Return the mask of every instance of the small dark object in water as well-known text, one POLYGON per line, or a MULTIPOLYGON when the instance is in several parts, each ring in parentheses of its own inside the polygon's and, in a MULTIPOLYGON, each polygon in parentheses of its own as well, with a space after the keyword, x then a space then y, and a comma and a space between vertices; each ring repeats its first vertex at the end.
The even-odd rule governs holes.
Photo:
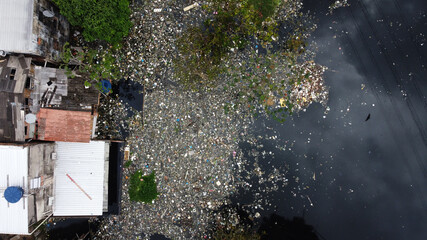
POLYGON ((368 121, 370 118, 371 114, 369 113, 365 120, 366 121, 368 121))

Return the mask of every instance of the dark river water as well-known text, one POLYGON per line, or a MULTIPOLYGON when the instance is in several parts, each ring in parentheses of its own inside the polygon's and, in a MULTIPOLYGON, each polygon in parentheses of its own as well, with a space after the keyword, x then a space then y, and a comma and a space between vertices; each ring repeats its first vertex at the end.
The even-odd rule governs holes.
MULTIPOLYGON (((311 40, 317 43, 318 53, 315 61, 329 68, 325 75, 326 81, 330 87, 329 112, 325 114, 325 108, 316 103, 305 111, 291 118, 282 125, 272 121, 258 120, 255 125, 255 132, 261 135, 278 135, 277 140, 264 140, 264 150, 273 152, 275 156, 260 161, 261 168, 267 172, 273 167, 289 166, 289 185, 274 193, 264 194, 264 216, 274 212, 285 217, 304 216, 306 223, 312 225, 324 240, 352 240, 371 239, 404 240, 427 239, 427 73, 426 69, 427 49, 426 33, 427 27, 427 0, 350 0, 351 7, 336 9, 332 15, 327 14, 329 1, 305 0, 305 11, 310 11, 315 15, 318 28, 314 33, 311 40), (286 145, 287 151, 280 151, 275 147, 286 145)), ((245 205, 254 199, 255 192, 246 192, 240 203, 245 205)), ((250 150, 250 146, 242 145, 244 151, 250 150)))

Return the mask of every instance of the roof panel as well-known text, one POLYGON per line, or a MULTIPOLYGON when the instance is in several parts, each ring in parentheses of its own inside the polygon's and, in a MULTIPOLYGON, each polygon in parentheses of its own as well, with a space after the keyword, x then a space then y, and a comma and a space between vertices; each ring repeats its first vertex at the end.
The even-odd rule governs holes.
POLYGON ((33 18, 34 0, 0 0, 0 24, 1 28, 0 41, 0 50, 11 52, 26 53, 35 53, 31 49, 31 40, 33 24, 33 18))
POLYGON ((28 201, 19 200, 17 203, 7 205, 7 202, 3 196, 4 191, 7 187, 7 177, 9 174, 9 186, 18 186, 27 189, 28 165, 28 147, 23 148, 19 146, 0 146, 0 195, 1 193, 0 202, 0 211, 1 215, 0 220, 0 234, 28 234, 28 201))
POLYGON ((93 216, 102 215, 103 203, 104 164, 105 160, 105 150, 108 146, 108 143, 101 141, 92 141, 89 143, 80 143, 58 142, 56 144, 57 159, 54 173, 55 175, 55 189, 54 216, 93 216))
POLYGON ((24 120, 22 116, 24 110, 20 110, 20 107, 16 107, 17 105, 20 106, 23 101, 23 94, 19 94, 3 92, 0 92, 0 142, 10 142, 23 141, 25 140, 24 125, 24 120), (17 100, 17 102, 14 101, 17 100))
POLYGON ((40 140, 51 141, 78 142, 84 142, 88 143, 90 141, 92 129, 92 117, 91 112, 79 111, 73 111, 53 109, 41 108, 37 116, 38 121, 39 119, 39 129, 38 131, 40 140))

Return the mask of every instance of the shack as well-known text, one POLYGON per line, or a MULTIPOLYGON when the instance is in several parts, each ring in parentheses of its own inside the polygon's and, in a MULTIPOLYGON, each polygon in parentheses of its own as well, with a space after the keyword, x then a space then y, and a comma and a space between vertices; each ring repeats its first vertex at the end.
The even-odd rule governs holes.
POLYGON ((31 235, 43 221, 50 217, 94 217, 109 214, 118 214, 120 198, 120 175, 116 174, 121 170, 114 166, 117 162, 121 165, 122 156, 116 144, 110 141, 91 141, 87 143, 61 142, 34 142, 22 144, 0 144, 0 210, 1 214, 0 223, 0 234, 31 235))
POLYGON ((24 142, 35 130, 35 125, 25 124, 25 116, 28 112, 28 106, 30 103, 29 97, 32 86, 33 76, 33 70, 31 67, 31 59, 22 55, 18 56, 10 56, 0 59, 0 142, 24 142), (34 131, 30 133, 31 128, 34 131))
POLYGON ((0 145, 0 210, 1 214, 0 223, 0 234, 20 234, 27 235, 31 233, 35 227, 36 223, 46 218, 52 214, 53 198, 54 194, 53 189, 54 153, 55 143, 43 143, 41 144, 7 145, 0 145), (8 195, 9 189, 20 189, 8 195), (14 200, 9 199, 14 196, 14 200))
POLYGON ((23 142, 32 140, 89 142, 95 133, 100 91, 93 86, 85 88, 83 79, 79 77, 73 78, 68 78, 64 70, 60 69, 36 66, 32 65, 32 58, 21 55, 17 56, 11 55, 0 59, 0 142, 23 142), (66 131, 66 135, 60 135, 66 131))
POLYGON ((43 61, 45 60, 57 62, 64 44, 68 41, 70 32, 69 28, 69 24, 65 17, 59 14, 59 9, 48 0, 2 0, 0 3, 0 52, 4 53, 20 53, 30 55, 43 61))

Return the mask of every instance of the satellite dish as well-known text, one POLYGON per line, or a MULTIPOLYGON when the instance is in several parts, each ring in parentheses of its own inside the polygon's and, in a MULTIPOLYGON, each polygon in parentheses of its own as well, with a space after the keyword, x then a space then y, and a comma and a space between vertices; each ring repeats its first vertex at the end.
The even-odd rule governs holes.
POLYGON ((43 13, 44 16, 50 18, 54 16, 54 13, 52 11, 48 10, 44 10, 43 13))
MULTIPOLYGON (((7 185, 7 187, 5 191, 4 192, 4 198, 6 199, 8 208, 10 203, 16 203, 20 201, 22 198, 23 208, 25 211, 25 198, 28 196, 23 194, 25 194, 24 188, 17 186, 9 186, 9 176, 8 174, 6 179, 7 185)), ((25 186, 25 177, 23 177, 23 185, 21 186, 25 186)))
POLYGON ((4 195, 5 199, 10 203, 16 203, 23 197, 24 191, 21 187, 17 187, 11 186, 5 190, 4 195))
POLYGON ((27 122, 29 124, 35 123, 36 119, 36 115, 31 113, 30 113, 26 115, 25 118, 25 122, 27 122))

